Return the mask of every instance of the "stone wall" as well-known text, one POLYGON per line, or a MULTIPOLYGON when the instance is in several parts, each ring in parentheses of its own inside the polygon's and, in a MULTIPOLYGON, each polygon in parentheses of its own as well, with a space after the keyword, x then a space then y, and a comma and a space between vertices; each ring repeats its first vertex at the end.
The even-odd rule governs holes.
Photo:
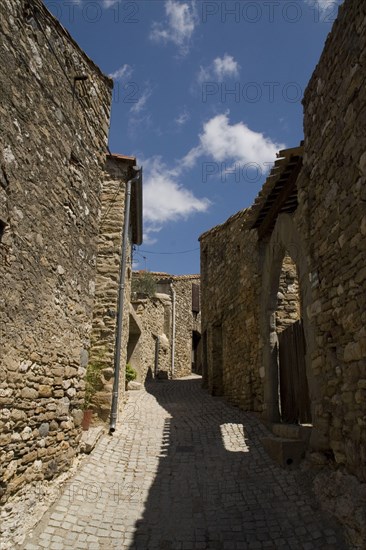
MULTIPOLYGON (((192 346, 193 332, 195 332, 199 341, 201 313, 192 311, 192 285, 200 285, 200 275, 194 275, 172 276, 164 273, 151 273, 155 280, 157 293, 151 297, 139 295, 133 297, 132 304, 138 319, 130 332, 130 340, 128 360, 137 371, 139 381, 144 382, 149 370, 155 375, 155 352, 156 340, 159 336, 160 345, 158 370, 168 378, 178 378, 190 375, 192 371, 192 346), (173 304, 175 300, 175 329, 174 362, 172 361, 173 345, 173 304)), ((199 346, 195 356, 200 369, 200 351, 199 346)), ((144 272, 135 272, 133 276, 137 278, 143 276, 144 272)))
POLYGON ((301 318, 300 307, 301 303, 299 286, 296 265, 287 253, 283 261, 277 296, 276 319, 276 329, 277 333, 281 332, 287 328, 290 325, 301 318))
POLYGON ((260 294, 259 255, 256 233, 248 231, 245 227, 249 212, 245 210, 239 212, 224 223, 203 234, 200 239, 201 247, 201 279, 204 382, 213 394, 223 394, 233 403, 247 410, 261 411, 263 400, 262 379, 264 375, 261 365, 261 345, 259 325, 259 298, 260 294))
MULTIPOLYGON (((212 355, 218 356, 211 339, 222 338, 222 393, 245 408, 262 410, 267 420, 276 421, 275 410, 278 390, 274 379, 270 390, 268 377, 272 368, 261 356, 261 346, 270 351, 276 345, 276 322, 281 324, 284 318, 298 318, 300 301, 306 340, 306 362, 313 421, 311 448, 332 455, 337 466, 344 466, 361 480, 365 480, 366 439, 365 420, 366 376, 366 229, 365 192, 366 186, 365 73, 362 69, 366 54, 366 7, 355 0, 346 0, 329 36, 319 63, 311 79, 304 98, 304 123, 305 137, 302 168, 297 178, 298 207, 293 214, 279 213, 271 234, 257 243, 257 231, 240 230, 246 216, 243 211, 201 237, 202 271, 203 332, 207 331, 207 356, 209 387, 215 391, 212 369, 212 355), (294 291, 301 298, 293 301, 288 284, 292 285, 291 278, 280 276, 282 264, 286 251, 290 252, 298 271, 294 291), (248 329, 243 343, 244 326, 248 329)), ((276 179, 270 176, 248 216, 249 221, 258 204, 264 204, 276 179)))
POLYGON ((192 312, 192 284, 200 285, 200 276, 192 276, 177 276, 173 277, 173 287, 175 291, 176 301, 176 320, 175 343, 175 354, 173 378, 180 378, 185 376, 189 376, 192 372, 192 332, 201 333, 201 313, 196 314, 192 312))
MULTIPOLYGON (((120 269, 123 227, 125 216, 125 205, 126 183, 133 176, 132 168, 136 163, 136 159, 109 156, 106 163, 101 200, 102 205, 100 231, 98 243, 97 273, 95 287, 95 299, 89 368, 97 369, 100 373, 95 395, 91 395, 91 407, 102 420, 107 420, 110 413, 114 375, 114 360, 120 269)), ((125 280, 122 344, 120 368, 120 395, 119 404, 122 405, 125 383, 125 370, 129 329, 129 308, 131 289, 131 245, 129 240, 128 244, 125 280)))
POLYGON ((143 383, 150 377, 155 377, 156 373, 155 363, 156 347, 157 340, 159 337, 158 370, 169 374, 171 369, 170 327, 171 325, 171 301, 170 296, 163 294, 157 294, 153 297, 149 298, 137 298, 133 300, 132 304, 135 314, 135 323, 131 322, 130 327, 134 325, 137 330, 130 330, 130 337, 127 360, 137 372, 137 381, 143 383))
POLYGON ((323 439, 322 446, 332 450, 337 464, 346 466, 349 472, 366 481, 366 257, 366 89, 365 85, 366 35, 366 4, 355 0, 346 0, 339 10, 339 16, 327 40, 323 53, 306 90, 304 100, 304 117, 305 148, 303 173, 298 183, 300 204, 298 222, 300 229, 306 237, 306 244, 312 280, 312 298, 311 319, 315 332, 315 343, 311 360, 314 383, 318 390, 314 399, 315 421, 323 439))
POLYGON ((85 368, 88 362, 95 283, 95 273, 100 213, 100 196, 108 133, 112 84, 87 57, 38 0, 28 3, 21 0, 4 0, 0 5, 1 42, 0 47, 1 74, 0 83, 0 233, 1 326, 0 415, 0 495, 3 500, 27 483, 51 478, 69 466, 76 452, 81 432, 85 368), (73 80, 79 76, 86 76, 87 80, 73 80))

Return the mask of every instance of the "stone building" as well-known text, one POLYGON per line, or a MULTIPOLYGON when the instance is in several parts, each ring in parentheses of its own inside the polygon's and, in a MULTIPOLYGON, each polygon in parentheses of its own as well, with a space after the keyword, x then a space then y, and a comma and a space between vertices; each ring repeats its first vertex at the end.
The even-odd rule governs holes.
POLYGON ((233 403, 247 410, 261 411, 263 402, 260 363, 260 353, 258 304, 260 277, 258 265, 257 236, 248 232, 243 239, 243 226, 247 217, 247 211, 243 210, 230 218, 223 224, 212 229, 200 237, 201 247, 201 314, 203 383, 213 395, 224 395, 233 403))
MULTIPOLYGON (((128 347, 127 361, 135 368, 138 374, 138 381, 144 382, 147 376, 163 376, 169 378, 180 378, 189 375, 193 372, 200 373, 201 369, 200 336, 200 275, 186 275, 178 276, 161 273, 150 273, 156 284, 155 292, 150 297, 142 292, 132 293, 132 307, 130 315, 130 335, 128 347)), ((146 272, 134 272, 133 277, 137 280, 144 276, 146 272)))
POLYGON ((201 236, 202 324, 204 378, 213 393, 224 395, 234 403, 248 410, 259 412, 281 438, 267 443, 276 453, 290 436, 307 441, 313 455, 354 476, 361 482, 366 482, 366 227, 366 141, 365 106, 366 6, 356 0, 345 0, 304 95, 304 143, 298 147, 282 151, 253 206, 236 214, 226 222, 201 236))
MULTIPOLYGON (((114 362, 119 285, 120 284, 123 236, 122 227, 125 219, 126 209, 126 187, 128 180, 132 180, 135 176, 136 158, 117 155, 108 155, 106 163, 101 200, 101 221, 98 239, 97 270, 95 285, 95 301, 93 315, 89 368, 96 369, 98 376, 95 392, 91 397, 91 406, 101 419, 106 421, 111 413, 111 406, 114 375, 114 362)), ((130 229, 126 256, 126 269, 124 285, 124 303, 122 325, 122 345, 120 363, 120 393, 119 406, 122 406, 125 383, 125 370, 129 329, 129 318, 132 266, 131 262, 132 244, 140 245, 142 241, 142 181, 140 180, 131 185, 130 229)))
MULTIPOLYGON (((78 451, 85 394, 85 375, 92 337, 103 337, 109 346, 113 311, 103 313, 102 287, 112 288, 118 265, 117 253, 123 221, 121 210, 123 206, 122 186, 118 206, 110 194, 129 176, 134 159, 110 157, 106 160, 112 89, 113 84, 86 55, 40 1, 13 0, 0 3, 1 116, 0 121, 0 296, 1 335, 0 364, 0 496, 2 502, 27 484, 27 495, 33 483, 49 479, 67 469, 78 451), (115 254, 108 262, 103 254, 110 250, 115 254), (121 166, 119 176, 114 172, 117 165, 121 166), (95 298, 97 309, 92 323, 95 298)), ((132 239, 139 242, 139 230, 135 223, 132 227, 132 239)), ((136 220, 140 215, 136 198, 134 204, 136 220)))

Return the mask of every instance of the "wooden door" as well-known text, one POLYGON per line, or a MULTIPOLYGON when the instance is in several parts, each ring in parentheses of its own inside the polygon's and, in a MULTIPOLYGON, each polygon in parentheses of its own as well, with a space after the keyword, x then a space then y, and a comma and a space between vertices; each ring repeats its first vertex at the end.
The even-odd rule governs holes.
POLYGON ((305 358, 306 347, 303 327, 301 321, 297 321, 290 326, 278 335, 279 345, 279 368, 280 390, 281 415, 283 423, 299 423, 304 424, 311 423, 311 412, 309 391, 307 382, 305 358))

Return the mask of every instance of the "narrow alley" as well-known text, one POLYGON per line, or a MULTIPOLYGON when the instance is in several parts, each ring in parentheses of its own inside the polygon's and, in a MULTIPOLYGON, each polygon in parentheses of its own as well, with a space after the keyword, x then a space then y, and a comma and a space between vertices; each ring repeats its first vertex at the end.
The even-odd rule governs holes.
POLYGON ((252 415, 235 408, 201 390, 201 378, 193 376, 182 380, 149 382, 144 390, 129 393, 129 398, 120 427, 112 437, 105 434, 74 478, 68 482, 59 498, 23 545, 24 550, 104 549, 179 550, 310 549, 341 549, 346 547, 336 524, 320 510, 308 487, 305 474, 299 470, 285 470, 276 465, 265 453, 259 439, 267 433, 265 427, 252 415))

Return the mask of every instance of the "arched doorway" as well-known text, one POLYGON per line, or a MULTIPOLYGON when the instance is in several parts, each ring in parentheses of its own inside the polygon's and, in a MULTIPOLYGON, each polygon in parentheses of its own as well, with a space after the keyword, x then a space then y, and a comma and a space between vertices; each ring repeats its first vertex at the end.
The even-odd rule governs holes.
POLYGON ((306 343, 303 326, 303 314, 301 302, 300 288, 296 264, 286 250, 282 263, 277 298, 277 307, 275 313, 275 325, 277 337, 277 344, 278 384, 280 418, 283 423, 300 424, 311 424, 310 399, 307 380, 305 359, 306 351, 306 343))
POLYGON ((311 353, 314 346, 314 337, 313 330, 308 318, 307 309, 311 302, 311 292, 308 269, 302 240, 294 224, 292 216, 287 214, 279 214, 275 227, 268 241, 262 244, 262 259, 263 287, 261 305, 261 333, 263 344, 264 390, 264 418, 270 422, 310 423, 312 416, 311 405, 314 401, 313 397, 314 391, 311 372, 311 353))

